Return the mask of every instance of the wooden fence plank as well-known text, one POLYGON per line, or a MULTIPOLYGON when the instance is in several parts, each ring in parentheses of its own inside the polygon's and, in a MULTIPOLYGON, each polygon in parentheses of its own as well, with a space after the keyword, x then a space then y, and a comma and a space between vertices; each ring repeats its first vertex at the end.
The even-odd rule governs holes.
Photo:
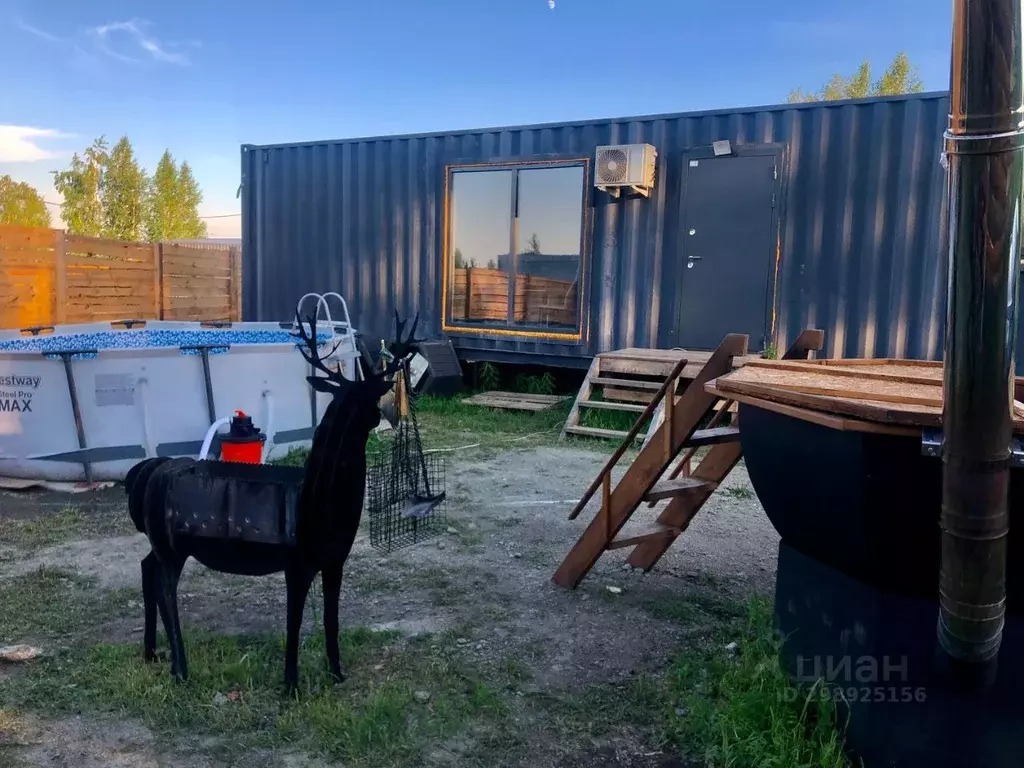
POLYGON ((57 230, 0 225, 0 328, 14 328, 61 323, 117 320, 127 318, 150 319, 209 320, 240 319, 241 257, 237 247, 136 243, 66 234, 57 230))
POLYGON ((30 227, 11 225, 1 225, 0 230, 0 249, 26 248, 37 249, 50 249, 54 247, 54 239, 56 230, 46 228, 30 227))
POLYGON ((171 296, 171 308, 189 307, 193 308, 214 307, 218 308, 228 306, 229 302, 226 296, 213 296, 207 297, 199 296, 177 297, 171 296))
POLYGON ((92 257, 78 253, 68 252, 66 260, 68 267, 74 269, 90 269, 98 271, 114 269, 140 271, 151 273, 154 269, 154 264, 137 261, 126 261, 92 257))
POLYGON ((153 288, 154 304, 154 317, 157 319, 163 319, 164 315, 164 291, 163 282, 164 278, 163 269, 163 245, 158 243, 153 245, 154 271, 154 284, 153 288))
POLYGON ((65 233, 57 230, 54 234, 55 259, 54 264, 54 292, 52 306, 53 317, 55 324, 66 323, 67 274, 66 263, 66 248, 65 233))

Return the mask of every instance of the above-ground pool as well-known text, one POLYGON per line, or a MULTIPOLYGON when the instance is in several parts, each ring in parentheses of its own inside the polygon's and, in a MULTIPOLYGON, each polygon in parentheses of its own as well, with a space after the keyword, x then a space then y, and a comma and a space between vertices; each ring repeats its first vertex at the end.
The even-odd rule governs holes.
MULTIPOLYGON (((309 441, 330 396, 315 394, 305 378, 312 372, 297 348, 290 324, 260 323, 220 323, 149 321, 58 326, 50 330, 0 332, 0 477, 71 481, 122 480, 128 469, 141 459, 153 456, 197 456, 211 423, 240 409, 251 415, 255 424, 267 435, 264 458, 277 458, 309 441)), ((331 342, 322 348, 350 380, 356 376, 356 333, 347 322, 336 322, 317 320, 318 340, 331 342)))

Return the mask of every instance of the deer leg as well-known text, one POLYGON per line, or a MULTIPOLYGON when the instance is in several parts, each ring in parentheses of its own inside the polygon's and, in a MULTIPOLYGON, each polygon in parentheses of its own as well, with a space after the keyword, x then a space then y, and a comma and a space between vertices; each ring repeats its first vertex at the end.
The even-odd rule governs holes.
POLYGON ((157 583, 159 566, 155 553, 151 552, 141 561, 142 587, 144 602, 144 627, 143 648, 145 661, 151 662, 156 660, 156 623, 157 603, 159 596, 157 583))
POLYGON ((338 639, 339 629, 339 604, 342 575, 342 567, 340 563, 327 565, 322 572, 324 611, 323 621, 325 636, 325 647, 330 671, 335 680, 340 683, 344 681, 345 677, 341 669, 338 639))
POLYGON ((296 565, 286 568, 287 604, 287 625, 285 671, 285 685, 288 695, 294 695, 298 685, 298 660, 299 638, 305 602, 314 576, 312 570, 300 565, 296 565))
POLYGON ((160 599, 161 614, 171 650, 171 675, 181 681, 187 680, 188 676, 186 655, 179 620, 177 602, 177 588, 185 561, 177 561, 167 562, 160 562, 160 599))

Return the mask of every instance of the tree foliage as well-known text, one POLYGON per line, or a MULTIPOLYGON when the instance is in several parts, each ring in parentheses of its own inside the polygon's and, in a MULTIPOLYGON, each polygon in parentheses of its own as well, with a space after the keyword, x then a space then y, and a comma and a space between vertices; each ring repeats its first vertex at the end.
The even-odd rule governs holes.
POLYGON ((205 222, 199 218, 198 207, 202 200, 202 192, 187 161, 183 161, 179 169, 178 179, 179 233, 172 236, 179 238, 202 238, 207 236, 207 227, 205 222))
POLYGON ((35 188, 24 182, 16 182, 8 175, 0 176, 0 224, 6 224, 41 227, 49 227, 51 223, 51 216, 44 202, 43 198, 35 188))
POLYGON ((199 218, 198 207, 202 199, 202 193, 187 162, 177 165, 169 151, 164 151, 149 186, 150 203, 146 229, 148 238, 152 241, 175 239, 192 239, 206 237, 207 229, 205 222, 199 218))
POLYGON ((151 180, 149 189, 150 201, 146 226, 147 239, 156 242, 173 238, 178 230, 179 205, 178 200, 178 167, 169 151, 165 151, 161 157, 151 180))
POLYGON ((124 136, 116 143, 110 153, 100 194, 103 210, 104 236, 115 239, 137 241, 142 239, 147 205, 147 176, 138 163, 128 138, 124 136))
POLYGON ((912 66, 906 54, 902 52, 897 54, 881 76, 873 82, 871 78, 871 63, 865 60, 851 76, 845 76, 835 73, 828 83, 817 92, 809 93, 799 89, 793 91, 789 94, 788 103, 826 101, 906 94, 923 92, 924 87, 916 68, 912 66))
POLYGON ((63 195, 62 214, 69 233, 121 239, 158 241, 206 237, 206 224, 199 216, 198 208, 202 200, 202 191, 187 162, 178 165, 169 151, 163 153, 151 179, 141 166, 127 137, 122 137, 108 153, 106 141, 101 136, 81 156, 75 154, 68 169, 53 172, 55 187, 63 195))
POLYGON ((63 219, 69 233, 90 236, 98 236, 103 233, 104 221, 101 197, 104 176, 108 159, 107 145, 104 137, 99 137, 80 157, 76 152, 68 169, 53 172, 55 189, 62 195, 63 201, 61 208, 63 219))

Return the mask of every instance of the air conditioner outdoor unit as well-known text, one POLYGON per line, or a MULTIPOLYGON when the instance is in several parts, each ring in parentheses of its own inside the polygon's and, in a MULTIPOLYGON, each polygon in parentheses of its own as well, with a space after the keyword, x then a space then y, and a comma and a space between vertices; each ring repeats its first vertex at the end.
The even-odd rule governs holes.
POLYGON ((618 197, 623 187, 648 197, 654 182, 657 152, 654 146, 647 144, 632 144, 630 145, 613 145, 599 146, 596 151, 595 187, 612 195, 618 197))

